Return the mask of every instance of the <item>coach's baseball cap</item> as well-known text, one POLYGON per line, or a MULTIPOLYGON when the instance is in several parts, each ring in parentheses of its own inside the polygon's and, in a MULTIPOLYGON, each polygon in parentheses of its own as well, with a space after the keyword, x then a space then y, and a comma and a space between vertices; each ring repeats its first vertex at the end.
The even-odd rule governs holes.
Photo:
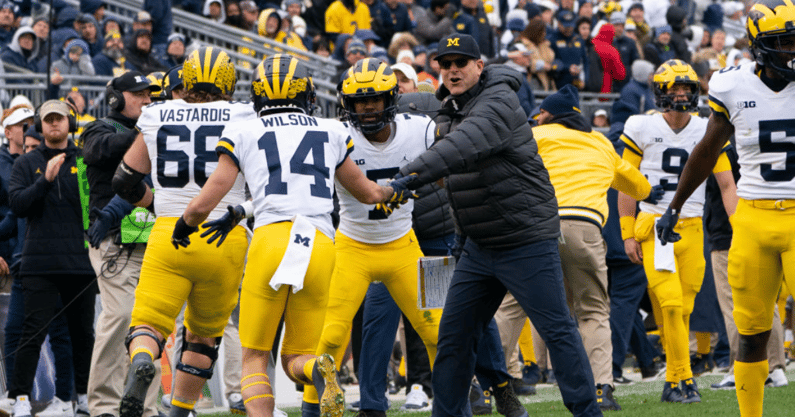
POLYGON ((145 89, 149 89, 156 92, 161 90, 162 88, 155 84, 150 84, 149 80, 142 73, 135 71, 129 71, 114 79, 112 82, 115 89, 122 92, 126 91, 133 92, 141 91, 145 89))
POLYGON ((59 114, 66 117, 70 115, 70 108, 65 102, 58 100, 48 100, 41 106, 39 111, 41 119, 45 119, 49 115, 54 113, 59 114))
POLYGON ((481 56, 478 44, 472 36, 465 34, 453 33, 440 40, 438 44, 437 55, 433 58, 437 61, 445 55, 451 55, 455 54, 470 57, 474 59, 480 59, 481 56))

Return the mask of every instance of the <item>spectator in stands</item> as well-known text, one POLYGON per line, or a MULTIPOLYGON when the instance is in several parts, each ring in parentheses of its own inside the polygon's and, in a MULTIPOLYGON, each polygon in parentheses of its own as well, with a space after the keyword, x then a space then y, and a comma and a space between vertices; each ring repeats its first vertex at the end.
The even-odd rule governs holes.
MULTIPOLYGON (((4 47, 0 53, 0 58, 3 63, 12 65, 34 72, 41 72, 39 55, 40 47, 40 42, 37 38, 32 28, 25 26, 17 30, 10 44, 4 47)), ((8 80, 7 84, 15 84, 22 83, 22 80, 8 80)))
MULTIPOLYGON (((521 32, 523 31, 527 24, 527 20, 522 17, 513 16, 508 18, 505 28, 506 29, 500 37, 499 56, 503 57, 507 56, 508 50, 518 39, 521 32)), ((525 11, 521 9, 517 9, 511 12, 521 12, 526 15, 525 11)))
POLYGON ((607 113, 605 109, 600 109, 594 112, 593 116, 591 120, 591 126, 598 128, 610 128, 610 123, 609 118, 607 113))
POLYGON ((579 17, 583 17, 587 18, 592 21, 594 17, 594 9, 593 0, 581 0, 580 3, 579 8, 577 11, 579 17))
POLYGON ((687 40, 688 36, 692 36, 692 32, 687 33, 687 11, 679 6, 674 5, 667 8, 666 17, 668 24, 672 29, 671 34, 671 39, 669 43, 670 47, 674 50, 675 58, 680 59, 688 63, 691 63, 691 54, 687 46, 687 40))
POLYGON ((628 83, 631 78, 631 67, 632 63, 640 58, 640 52, 636 43, 632 38, 626 36, 625 31, 626 16, 620 11, 615 11, 610 16, 610 24, 614 26, 615 33, 613 45, 618 51, 622 62, 627 72, 627 76, 623 80, 615 82, 615 91, 619 91, 628 83))
POLYGON ((718 29, 723 29, 723 22, 724 12, 722 7, 720 3, 714 2, 704 10, 703 17, 702 21, 705 27, 705 30, 711 33, 718 29))
POLYGON ((632 76, 629 82, 622 88, 619 101, 629 104, 632 108, 639 109, 639 112, 643 113, 656 108, 654 96, 650 86, 651 84, 651 78, 656 68, 653 64, 648 61, 642 60, 636 60, 632 65, 631 70, 632 76))
POLYGON ((292 47, 307 51, 300 37, 295 33, 289 30, 282 30, 283 24, 283 20, 289 21, 289 17, 284 11, 271 8, 263 10, 260 14, 258 22, 258 31, 259 35, 277 42, 280 42, 292 47))
POLYGON ((710 62, 714 59, 715 65, 719 68, 724 68, 726 65, 727 56, 725 52, 726 33, 720 29, 715 29, 711 36, 710 45, 698 51, 693 57, 693 62, 702 61, 710 62))
POLYGON ((508 52, 508 61, 505 62, 505 65, 516 70, 522 74, 521 86, 516 91, 519 101, 527 116, 529 116, 535 107, 534 95, 531 87, 528 82, 528 68, 532 63, 532 52, 528 51, 526 46, 522 43, 518 42, 511 47, 511 51, 508 52))
POLYGON ((174 6, 180 7, 184 11, 198 15, 201 15, 202 8, 204 1, 202 0, 174 0, 173 2, 174 6))
POLYGON ((400 33, 395 36, 391 42, 387 50, 388 54, 391 58, 396 59, 398 54, 401 50, 405 50, 412 51, 414 47, 418 46, 420 44, 417 40, 412 34, 408 33, 400 33))
POLYGON ((75 22, 82 39, 89 45, 89 53, 92 58, 101 52, 103 48, 104 40, 99 34, 100 33, 99 24, 93 16, 89 14, 83 14, 75 22))
POLYGON ((174 32, 173 25, 173 17, 171 9, 172 0, 144 0, 142 7, 144 11, 148 12, 151 17, 153 26, 150 30, 152 33, 152 42, 153 46, 167 43, 168 36, 174 32))
POLYGON ((63 75, 70 75, 91 76, 95 75, 95 71, 89 51, 89 47, 87 43, 81 39, 71 39, 63 49, 63 54, 60 59, 52 63, 51 70, 51 87, 50 97, 60 97, 59 91, 68 91, 74 85, 84 84, 87 80, 76 80, 64 79, 63 75))
POLYGON ((345 51, 345 63, 347 64, 342 65, 337 77, 336 80, 342 80, 350 67, 360 60, 368 56, 366 48, 362 42, 355 38, 353 40, 347 47, 345 51))
POLYGON ((19 7, 9 0, 3 0, 0 4, 0 46, 4 47, 11 44, 16 30, 17 30, 16 23, 19 7))
POLYGON ((101 21, 101 26, 103 37, 107 35, 108 33, 112 32, 116 32, 120 34, 124 38, 125 33, 123 25, 119 21, 112 17, 107 17, 101 21))
POLYGON ((169 36, 165 52, 160 59, 160 61, 165 67, 169 68, 180 65, 184 62, 186 55, 186 49, 188 42, 186 37, 179 33, 174 33, 169 36))
POLYGON ((152 54, 152 43, 151 32, 145 29, 138 29, 133 35, 126 46, 124 53, 127 62, 135 69, 140 72, 147 74, 151 72, 167 70, 167 68, 159 62, 152 54))
POLYGON ((259 16, 259 10, 256 4, 253 0, 244 0, 239 3, 241 13, 239 23, 239 27, 244 30, 248 31, 252 31, 256 32, 258 18, 259 16))
POLYGON ((124 56, 124 47, 121 34, 115 31, 111 31, 106 34, 104 47, 101 53, 92 59, 96 74, 106 76, 117 76, 126 71, 133 69, 124 56))
POLYGON ((391 21, 393 25, 392 29, 393 33, 402 32, 411 32, 414 27, 405 4, 403 4, 398 0, 385 0, 384 2, 389 10, 391 21))
POLYGON ((487 58, 491 58, 495 56, 497 52, 495 49, 495 35, 494 31, 489 23, 485 12, 481 0, 461 0, 461 11, 474 19, 474 27, 473 32, 469 34, 476 38, 481 54, 487 58))
POLYGON ((455 7, 450 4, 450 0, 431 0, 429 9, 426 9, 419 4, 422 0, 416 0, 411 9, 416 22, 416 26, 414 33, 423 43, 436 42, 454 31, 453 26, 453 17, 456 11, 455 7))
POLYGON ((655 39, 644 47, 644 55, 645 59, 653 64, 657 68, 664 62, 670 59, 674 59, 676 57, 676 53, 670 45, 671 35, 672 28, 668 25, 667 25, 654 28, 655 39))
POLYGON ((60 30, 61 29, 70 28, 74 30, 79 33, 78 26, 75 21, 80 17, 81 13, 75 8, 70 6, 66 6, 61 9, 57 14, 55 24, 55 28, 60 30))
POLYGON ((644 46, 651 41, 654 35, 651 28, 645 19, 645 10, 643 4, 638 2, 631 5, 627 11, 628 19, 635 25, 637 40, 644 46))
POLYGON ((92 351, 94 340, 94 312, 95 298, 94 275, 85 245, 82 211, 80 199, 80 177, 77 173, 76 161, 82 152, 67 138, 70 130, 70 110, 68 105, 58 100, 49 100, 39 108, 40 128, 44 141, 34 150, 18 158, 14 165, 9 183, 11 207, 16 215, 27 219, 26 243, 22 253, 20 275, 24 281, 25 309, 22 338, 16 356, 8 397, 15 398, 14 416, 31 416, 29 396, 33 391, 33 383, 41 347, 47 334, 38 331, 56 315, 58 299, 63 300, 72 345, 75 387, 78 413, 88 413, 86 392, 91 355, 84 353, 92 351))
POLYGON ((612 45, 614 36, 614 29, 612 25, 608 23, 601 26, 598 33, 592 41, 594 47, 594 51, 599 55, 603 72, 603 78, 600 93, 609 93, 613 91, 613 81, 623 80, 626 76, 625 68, 621 60, 618 50, 612 45))
POLYGON ((329 34, 352 34, 358 29, 371 29, 371 18, 369 8, 359 0, 335 0, 328 8, 325 13, 325 32, 329 34))
POLYGON ((577 19, 575 28, 576 28, 575 35, 582 44, 583 48, 587 49, 587 45, 590 43, 591 39, 592 22, 589 18, 581 17, 577 19))
POLYGON ((549 41, 546 37, 546 26, 540 17, 532 18, 520 35, 519 40, 527 49, 531 57, 531 64, 529 67, 530 77, 529 81, 532 89, 547 91, 555 90, 553 78, 550 73, 553 67, 555 56, 549 41))
POLYGON ((48 39, 48 35, 50 30, 50 26, 47 19, 40 17, 35 19, 33 23, 32 28, 36 36, 40 43, 43 47, 43 50, 46 50, 46 46, 48 39))
POLYGON ((134 34, 143 29, 148 31, 151 33, 153 29, 153 23, 151 14, 147 12, 142 10, 137 13, 133 19, 132 28, 132 33, 134 34))
POLYGON ((78 128, 76 134, 81 135, 83 131, 83 126, 96 120, 96 118, 87 112, 89 106, 89 102, 84 95, 79 89, 78 87, 72 87, 67 93, 64 99, 72 108, 76 117, 78 128))
POLYGON ((372 50, 372 48, 379 45, 381 39, 373 30, 367 29, 360 29, 355 32, 354 37, 360 40, 364 43, 369 54, 372 50))
POLYGON ((575 14, 567 10, 563 10, 557 14, 558 25, 558 29, 547 36, 549 40, 556 59, 556 63, 553 67, 555 84, 558 89, 567 84, 574 84, 579 88, 583 88, 583 83, 580 79, 580 75, 583 71, 585 60, 585 54, 581 44, 574 39, 575 14))
POLYGON ((205 17, 217 23, 224 23, 226 20, 226 12, 223 0, 206 0, 203 7, 202 14, 205 17))
POLYGON ((97 22, 101 22, 105 16, 105 6, 103 0, 80 0, 80 12, 85 13, 92 15, 97 22))
POLYGON ((391 39, 395 32, 390 10, 382 0, 362 0, 363 3, 368 6, 371 17, 371 30, 380 38, 378 42, 380 46, 386 47, 391 39))

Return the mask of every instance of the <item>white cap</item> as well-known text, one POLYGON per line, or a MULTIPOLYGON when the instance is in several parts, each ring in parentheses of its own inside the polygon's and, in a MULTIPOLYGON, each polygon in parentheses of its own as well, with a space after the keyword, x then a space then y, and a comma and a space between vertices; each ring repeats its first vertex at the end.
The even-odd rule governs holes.
POLYGON ((410 58, 410 60, 413 64, 415 57, 412 51, 410 50, 405 49, 399 51, 396 58, 396 62, 400 63, 405 58, 410 58))
POLYGON ((20 94, 20 95, 15 96, 10 102, 7 108, 11 108, 15 106, 20 104, 24 104, 32 108, 34 108, 34 107, 31 101, 25 96, 20 94))
POLYGON ((20 107, 3 119, 2 125, 5 129, 9 126, 17 124, 27 119, 34 117, 34 112, 32 108, 24 107, 20 107))
POLYGON ((594 117, 602 116, 607 117, 607 113, 606 110, 602 109, 598 109, 594 114, 594 117))
POLYGON ((391 68, 394 71, 399 71, 405 75, 409 79, 413 81, 416 87, 418 84, 418 77, 415 71, 412 66, 402 62, 392 65, 391 68))

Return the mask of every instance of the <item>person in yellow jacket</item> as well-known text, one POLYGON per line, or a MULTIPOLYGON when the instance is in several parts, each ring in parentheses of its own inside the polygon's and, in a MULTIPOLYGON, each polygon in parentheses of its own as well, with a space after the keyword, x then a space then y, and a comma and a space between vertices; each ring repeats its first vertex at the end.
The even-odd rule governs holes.
MULTIPOLYGON (((330 34, 348 34, 353 35, 357 29, 371 29, 371 16, 368 6, 359 0, 335 0, 328 8, 325 13, 325 31, 330 34)), ((334 35, 330 35, 332 39, 334 35)))
MULTIPOLYGON (((664 192, 661 186, 652 187, 639 170, 620 158, 610 141, 602 134, 592 130, 588 121, 580 112, 577 88, 569 84, 545 99, 540 106, 539 125, 533 128, 533 134, 555 190, 561 222, 561 234, 559 245, 565 285, 570 306, 577 318, 581 335, 593 371, 598 404, 602 410, 621 410, 620 406, 613 397, 612 356, 611 331, 609 321, 610 310, 606 258, 606 246, 600 230, 606 223, 608 214, 607 191, 611 186, 637 199, 656 202, 664 192)), ((523 317, 504 331, 501 327, 500 334, 514 334, 517 339, 524 323, 523 317)), ((507 297, 500 310, 511 308, 511 297, 507 297)))
POLYGON ((282 28, 283 19, 290 19, 286 12, 276 9, 270 8, 263 10, 260 14, 258 21, 258 33, 259 35, 304 51, 308 51, 301 38, 295 33, 289 30, 289 24, 287 29, 282 28))

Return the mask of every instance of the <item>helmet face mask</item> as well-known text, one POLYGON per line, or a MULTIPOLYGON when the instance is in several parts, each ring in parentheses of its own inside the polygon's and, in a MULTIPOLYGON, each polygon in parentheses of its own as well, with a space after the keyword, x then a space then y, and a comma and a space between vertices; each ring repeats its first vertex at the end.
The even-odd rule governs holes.
POLYGON ((758 65, 772 70, 787 81, 795 81, 795 3, 791 0, 758 0, 749 13, 746 24, 751 52, 758 65))
POLYGON ((276 54, 262 61, 255 69, 251 87, 251 97, 255 110, 258 114, 288 111, 292 109, 299 110, 309 115, 314 112, 315 92, 313 81, 305 65, 299 60, 289 55, 283 54, 276 54))
POLYGON ((378 133, 393 121, 397 112, 397 79, 389 65, 379 59, 365 58, 356 63, 349 69, 345 78, 338 86, 342 105, 348 121, 365 135, 378 133), (383 110, 371 113, 357 113, 355 104, 358 100, 377 98, 381 97, 383 101, 383 110))
POLYGON ((663 111, 691 112, 696 110, 698 106, 700 83, 694 69, 690 65, 683 61, 677 59, 673 59, 665 62, 657 69, 653 77, 653 87, 655 98, 655 104, 663 111), (677 94, 674 93, 675 87, 682 85, 690 89, 689 93, 685 94, 686 100, 682 101, 676 101, 677 94))

